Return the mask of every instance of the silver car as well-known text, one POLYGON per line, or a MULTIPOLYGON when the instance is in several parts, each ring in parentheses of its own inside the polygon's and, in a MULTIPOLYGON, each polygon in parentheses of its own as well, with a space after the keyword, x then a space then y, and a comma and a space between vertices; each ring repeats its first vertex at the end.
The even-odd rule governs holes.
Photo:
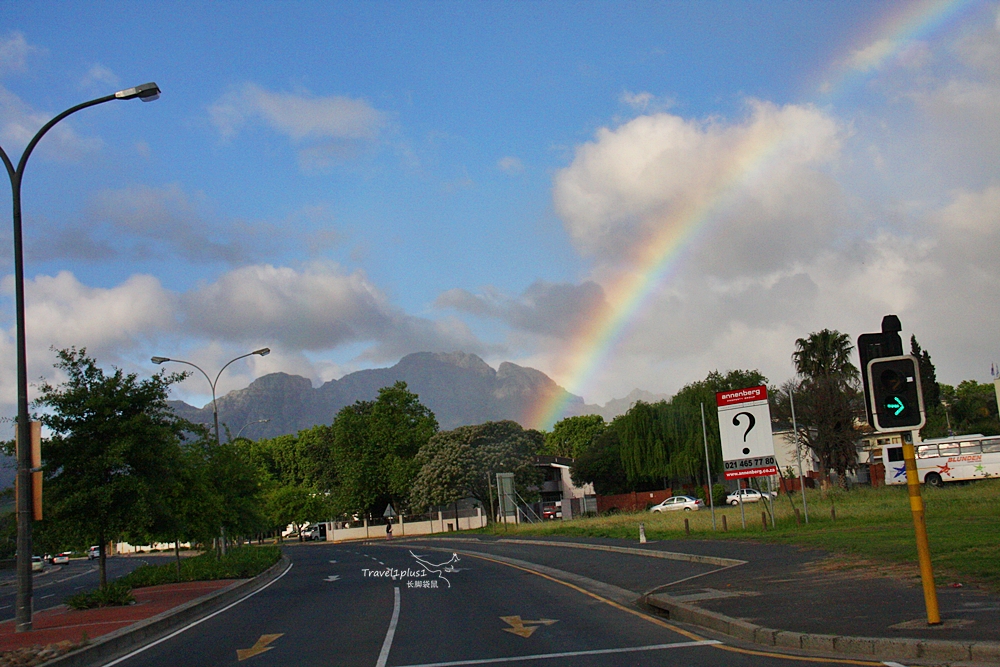
POLYGON ((691 496, 682 495, 669 498, 654 507, 650 508, 651 512, 660 512, 681 510, 688 511, 696 511, 704 508, 704 502, 691 496))

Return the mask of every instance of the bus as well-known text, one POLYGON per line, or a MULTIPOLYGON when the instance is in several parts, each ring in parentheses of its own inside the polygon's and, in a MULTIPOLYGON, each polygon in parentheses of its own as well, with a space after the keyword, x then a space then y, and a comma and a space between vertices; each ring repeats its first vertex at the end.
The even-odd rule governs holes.
MULTIPOLYGON (((920 481, 932 486, 939 487, 945 482, 980 479, 1000 476, 1000 436, 986 436, 975 434, 927 440, 914 444, 918 477, 920 481)), ((906 476, 902 446, 893 444, 885 447, 884 454, 886 484, 906 484, 906 476)))

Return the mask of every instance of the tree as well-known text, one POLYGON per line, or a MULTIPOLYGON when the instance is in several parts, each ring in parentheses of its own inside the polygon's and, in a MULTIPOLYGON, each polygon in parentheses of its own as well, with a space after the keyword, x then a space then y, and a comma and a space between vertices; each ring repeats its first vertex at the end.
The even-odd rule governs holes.
POLYGON ((376 401, 360 401, 344 408, 338 413, 332 425, 335 461, 339 479, 336 489, 336 504, 341 511, 368 513, 382 508, 390 502, 396 503, 409 497, 411 485, 420 467, 414 460, 418 451, 437 431, 437 422, 432 412, 419 402, 418 396, 408 391, 406 382, 398 382, 393 386, 380 389, 376 401))
POLYGON ((701 405, 705 406, 706 425, 712 468, 717 475, 721 469, 722 459, 715 394, 719 392, 766 384, 766 378, 756 370, 731 370, 725 375, 713 370, 704 380, 684 386, 669 402, 663 401, 652 404, 638 402, 624 415, 614 421, 619 436, 621 459, 631 490, 664 487, 669 481, 692 482, 706 482, 704 451, 705 446, 701 418, 701 405))
POLYGON ((175 416, 167 404, 168 386, 184 378, 184 374, 159 374, 143 381, 118 369, 106 376, 84 349, 69 348, 57 352, 58 362, 54 365, 68 377, 59 387, 44 381, 35 405, 45 409, 40 418, 52 435, 43 448, 46 497, 46 522, 57 526, 60 533, 78 543, 100 544, 100 579, 102 588, 106 586, 106 545, 128 533, 141 533, 149 529, 157 507, 165 501, 164 492, 177 470, 176 462, 181 455, 180 441, 194 427, 175 416))
POLYGON ((544 453, 549 455, 574 458, 580 455, 590 444, 593 439, 602 433, 607 427, 602 416, 598 415, 585 415, 581 416, 568 417, 556 423, 551 431, 545 435, 544 453))
POLYGON ((980 433, 984 435, 993 435, 1000 434, 1000 418, 998 414, 996 391, 992 383, 981 384, 974 380, 964 380, 956 387, 944 384, 940 385, 941 396, 949 412, 953 431, 957 434, 967 434, 980 433))
MULTIPOLYGON (((859 387, 860 373, 850 360, 853 346, 848 335, 834 330, 824 329, 795 341, 796 349, 792 356, 800 380, 794 387, 797 420, 802 440, 816 453, 824 470, 836 471, 843 480, 846 472, 856 469, 856 444, 860 436, 856 428, 864 404, 859 387)), ((784 397, 778 397, 777 404, 782 405, 788 400, 784 397)))
POLYGON ((621 456, 621 445, 618 432, 613 423, 601 433, 595 437, 588 447, 575 458, 571 470, 571 478, 578 487, 591 482, 597 495, 611 495, 625 493, 632 490, 623 466, 621 456))
POLYGON ((918 359, 921 387, 925 410, 926 423, 920 432, 923 439, 948 436, 948 415, 941 399, 941 387, 937 381, 935 367, 928 352, 922 349, 915 336, 911 336, 911 347, 910 354, 918 359))
POLYGON ((465 426, 435 435, 421 448, 416 460, 420 467, 411 491, 410 506, 420 508, 445 505, 469 497, 477 499, 485 506, 489 506, 491 490, 497 473, 514 472, 516 490, 523 497, 529 497, 531 487, 539 485, 542 473, 534 464, 534 457, 544 443, 542 434, 534 430, 525 430, 515 422, 506 420, 471 426, 465 426))

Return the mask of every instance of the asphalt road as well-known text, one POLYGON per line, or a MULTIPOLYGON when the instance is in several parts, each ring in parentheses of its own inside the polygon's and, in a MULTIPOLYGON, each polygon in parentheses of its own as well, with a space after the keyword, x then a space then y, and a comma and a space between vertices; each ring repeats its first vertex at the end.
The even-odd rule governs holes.
MULTIPOLYGON (((302 545, 285 549, 293 566, 276 580, 253 595, 137 652, 109 662, 105 666, 154 667, 245 665, 249 667, 301 667, 324 666, 402 667, 486 664, 512 665, 639 666, 673 663, 695 667, 829 665, 830 661, 794 660, 728 647, 625 605, 620 604, 557 577, 543 576, 485 557, 431 550, 429 545, 302 545)), ((591 552, 569 554, 558 548, 517 546, 517 558, 556 561, 555 567, 574 563, 589 576, 614 574, 640 588, 638 577, 625 571, 641 566, 638 559, 591 552), (588 562, 590 555, 603 560, 597 565, 588 562)), ((691 575, 692 566, 688 563, 656 561, 657 582, 691 575)))
MULTIPOLYGON (((33 610, 39 611, 62 604, 65 598, 81 591, 97 589, 99 582, 98 560, 74 559, 68 563, 61 565, 46 564, 46 571, 33 573, 33 610)), ((149 555, 145 556, 114 557, 107 559, 107 575, 109 580, 122 576, 146 563, 155 564, 167 562, 173 557, 169 555, 149 555)), ((12 570, 6 570, 0 578, 0 622, 14 618, 14 607, 16 595, 16 573, 12 570)))

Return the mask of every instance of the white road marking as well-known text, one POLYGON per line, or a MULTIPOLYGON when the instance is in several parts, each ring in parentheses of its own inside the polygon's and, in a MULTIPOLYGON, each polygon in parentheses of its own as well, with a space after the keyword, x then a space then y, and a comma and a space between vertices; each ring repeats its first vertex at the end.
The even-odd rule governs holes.
POLYGON ((287 574, 292 568, 293 564, 290 563, 287 569, 271 581, 260 588, 215 612, 191 623, 175 631, 170 634, 125 655, 111 662, 105 664, 103 667, 111 667, 120 663, 184 632, 189 629, 198 625, 228 610, 264 590, 287 574))
POLYGON ((40 599, 44 599, 48 598, 53 597, 56 595, 54 594, 51 594, 42 596, 41 597, 40 599))
POLYGON ((882 664, 887 666, 888 667, 905 667, 907 666, 901 664, 901 663, 890 661, 883 661, 883 663, 882 664))
POLYGON ((336 560, 329 560, 329 563, 334 564, 338 563, 337 562, 336 560))
POLYGON ((331 575, 326 577, 324 581, 331 582, 332 582, 336 581, 340 579, 340 575, 331 575))
POLYGON ((722 644, 722 642, 714 640, 683 642, 645 646, 555 653, 482 659, 408 665, 403 667, 454 667, 468 665, 493 664, 557 658, 639 652, 722 644))
POLYGON ((400 609, 400 589, 394 586, 394 607, 389 627, 375 667, 385 667, 389 654, 394 635, 398 621, 400 609))

